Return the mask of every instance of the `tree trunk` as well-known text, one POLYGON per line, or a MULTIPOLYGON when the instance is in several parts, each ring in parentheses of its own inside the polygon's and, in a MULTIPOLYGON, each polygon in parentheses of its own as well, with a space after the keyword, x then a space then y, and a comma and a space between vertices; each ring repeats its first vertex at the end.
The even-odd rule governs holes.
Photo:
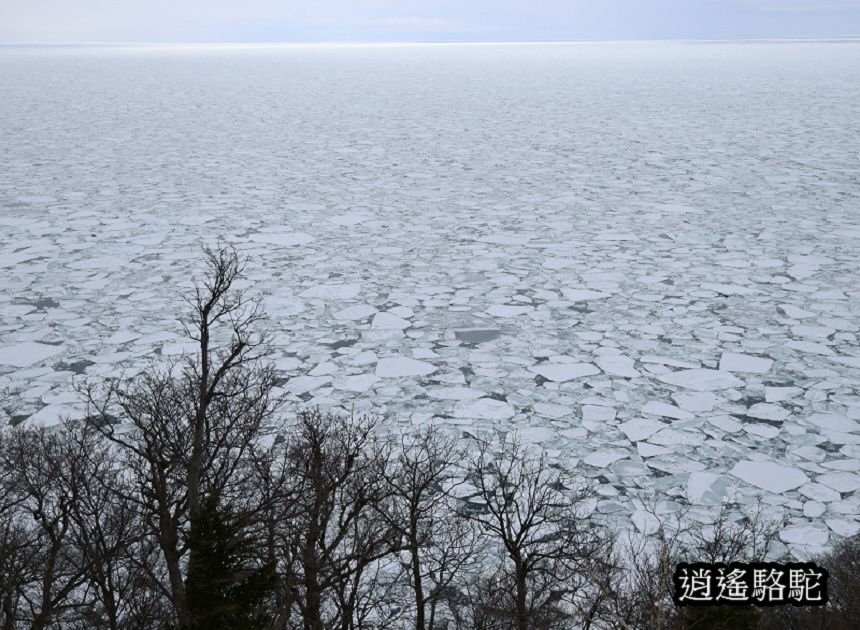
POLYGON ((159 542, 164 556, 170 584, 172 602, 175 609, 180 626, 189 625, 191 620, 186 601, 184 584, 179 555, 177 548, 178 538, 174 527, 170 524, 162 521, 160 531, 159 542))
POLYGON ((425 598, 423 588, 423 583, 421 574, 418 542, 415 537, 413 530, 410 542, 410 550, 414 580, 414 585, 416 608, 416 630, 425 630, 426 626, 425 614, 425 598))
POLYGON ((528 630, 529 622, 527 606, 527 573, 525 567, 519 562, 515 565, 516 599, 516 618, 517 630, 528 630))

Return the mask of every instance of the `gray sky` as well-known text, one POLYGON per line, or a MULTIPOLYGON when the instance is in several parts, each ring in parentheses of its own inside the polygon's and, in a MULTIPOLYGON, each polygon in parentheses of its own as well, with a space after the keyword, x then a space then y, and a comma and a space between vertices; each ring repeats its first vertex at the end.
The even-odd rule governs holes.
POLYGON ((281 41, 286 42, 361 41, 490 41, 525 40, 823 37, 860 34, 860 0, 0 0, 0 42, 118 42, 281 41))

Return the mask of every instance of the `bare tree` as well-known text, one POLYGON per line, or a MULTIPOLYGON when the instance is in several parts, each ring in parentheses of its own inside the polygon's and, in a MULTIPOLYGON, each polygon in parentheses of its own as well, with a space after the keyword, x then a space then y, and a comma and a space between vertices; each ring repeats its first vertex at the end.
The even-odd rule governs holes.
POLYGON ((33 538, 28 528, 29 520, 23 516, 27 507, 27 496, 21 490, 18 480, 19 471, 15 465, 17 459, 13 447, 14 440, 9 429, 0 432, 0 629, 5 630, 14 630, 20 618, 19 608, 22 601, 21 588, 34 580, 38 568, 34 566, 32 551, 34 544, 33 538))
POLYGON ((45 430, 17 427, 5 436, 0 452, 0 470, 6 486, 6 501, 12 501, 11 519, 6 528, 11 535, 13 572, 20 581, 16 586, 17 610, 10 615, 19 622, 25 622, 35 629, 41 629, 73 616, 85 603, 70 596, 85 582, 83 563, 72 542, 74 534, 74 504, 80 489, 75 483, 69 484, 64 476, 69 465, 73 463, 65 442, 60 435, 45 430))
POLYGON ((8 431, 0 439, 0 591, 4 630, 25 623, 32 627, 72 627, 76 624, 91 628, 117 629, 151 624, 163 620, 158 601, 151 596, 151 584, 142 579, 140 565, 133 556, 142 547, 140 522, 131 505, 118 499, 116 491, 123 473, 105 442, 86 423, 65 421, 61 426, 48 429, 22 425, 8 431))
POLYGON ((74 524, 71 542, 83 561, 85 588, 92 598, 92 604, 86 616, 87 627, 114 629, 157 625, 165 620, 166 599, 160 595, 150 574, 141 567, 152 565, 152 546, 145 533, 140 513, 135 504, 127 499, 131 491, 128 478, 113 450, 97 430, 88 423, 67 421, 58 435, 68 445, 68 462, 63 477, 69 490, 76 488, 72 513, 74 524))
POLYGON ((493 542, 499 545, 506 561, 499 582, 510 584, 513 596, 506 603, 510 627, 519 630, 556 627, 565 624, 564 604, 573 605, 585 596, 589 588, 590 565, 602 550, 603 532, 588 520, 587 502, 593 494, 588 487, 573 480, 564 471, 550 467, 544 452, 533 454, 514 437, 512 440, 499 446, 500 454, 493 454, 489 442, 480 442, 477 452, 470 460, 470 480, 477 488, 483 508, 466 511, 466 516, 480 526, 493 542))
POLYGON ((220 504, 235 514, 247 515, 260 509, 256 493, 247 491, 254 486, 258 471, 254 463, 255 446, 266 433, 281 400, 274 394, 277 381, 273 366, 262 362, 268 351, 266 336, 257 331, 264 316, 258 299, 251 298, 237 286, 245 265, 233 248, 204 249, 207 268, 202 280, 195 281, 189 314, 181 321, 186 334, 197 346, 197 353, 173 362, 157 363, 131 378, 115 380, 102 389, 89 388, 87 398, 102 434, 120 449, 135 489, 124 497, 136 503, 162 554, 167 581, 161 587, 170 598, 178 625, 191 628, 196 624, 194 612, 187 601, 184 568, 190 551, 187 541, 193 522, 201 514, 204 498, 218 495, 220 504))
POLYGON ((805 607, 785 606, 763 608, 759 627, 763 630, 854 630, 860 618, 860 533, 836 542, 830 552, 822 555, 814 560, 817 565, 828 571, 829 575, 827 586, 829 600, 826 606, 805 607))
POLYGON ((641 500, 654 530, 645 534, 627 533, 613 549, 613 560, 599 576, 601 599, 596 618, 613 626, 638 629, 671 630, 685 628, 714 628, 755 627, 759 613, 753 608, 721 606, 706 608, 677 608, 672 598, 674 589, 673 574, 679 562, 703 562, 728 564, 734 562, 761 562, 767 560, 781 524, 766 517, 762 504, 745 513, 736 505, 724 503, 712 518, 703 522, 691 518, 689 506, 669 515, 658 515, 653 501, 641 500))
MULTIPOLYGON (((388 446, 374 433, 375 421, 369 418, 343 418, 314 411, 299 412, 297 422, 287 434, 284 454, 288 475, 285 489, 288 509, 274 529, 280 560, 278 568, 289 594, 283 598, 294 607, 300 619, 298 626, 310 630, 382 627, 391 614, 380 600, 386 585, 384 565, 399 545, 398 532, 379 514, 391 492, 383 482, 389 455, 388 446)), ((282 619, 293 617, 283 610, 282 619)))
POLYGON ((460 466, 465 454, 455 440, 431 425, 422 430, 401 434, 395 465, 390 468, 385 480, 392 496, 391 511, 386 517, 402 539, 405 557, 403 564, 414 598, 414 623, 416 630, 432 630, 437 627, 437 612, 439 607, 468 570, 479 541, 479 531, 470 520, 463 517, 451 491, 461 485, 463 471, 460 466))

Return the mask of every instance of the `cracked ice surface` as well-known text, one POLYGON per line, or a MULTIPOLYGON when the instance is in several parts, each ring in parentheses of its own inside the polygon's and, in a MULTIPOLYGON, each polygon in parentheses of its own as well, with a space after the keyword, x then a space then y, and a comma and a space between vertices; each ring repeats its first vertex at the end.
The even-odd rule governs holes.
POLYGON ((285 388, 294 404, 377 412, 392 426, 431 421, 465 432, 519 430, 601 486, 598 513, 649 528, 633 496, 643 491, 670 506, 690 501, 707 509, 730 497, 749 504, 761 495, 771 514, 790 518, 781 540, 800 556, 860 527, 860 283, 860 199, 855 121, 860 120, 860 45, 804 44, 649 44, 222 50, 12 48, 0 50, 0 340, 0 387, 17 393, 6 405, 14 420, 46 425, 81 411, 70 385, 74 376, 102 377, 139 368, 153 355, 186 351, 175 319, 181 305, 176 296, 199 266, 199 245, 223 239, 251 257, 248 284, 264 295, 285 388))

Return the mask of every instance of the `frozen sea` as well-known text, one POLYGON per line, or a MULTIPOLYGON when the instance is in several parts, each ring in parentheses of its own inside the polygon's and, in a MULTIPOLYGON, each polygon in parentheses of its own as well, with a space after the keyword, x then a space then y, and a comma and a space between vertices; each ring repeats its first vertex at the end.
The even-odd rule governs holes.
POLYGON ((814 552, 860 528, 860 43, 773 42, 315 47, 0 48, 0 388, 14 392, 5 409, 16 421, 52 425, 61 414, 80 414, 71 379, 134 371, 154 354, 175 355, 186 349, 175 321, 182 305, 177 297, 201 263, 200 245, 222 239, 251 257, 248 283, 264 295, 285 387, 294 406, 342 407, 381 414, 389 426, 438 422, 468 434, 514 429, 599 485, 598 513, 645 523, 639 496, 655 498, 667 514, 688 501, 706 511, 727 498, 749 504, 761 496, 771 514, 789 519, 780 537, 798 557, 814 552))

